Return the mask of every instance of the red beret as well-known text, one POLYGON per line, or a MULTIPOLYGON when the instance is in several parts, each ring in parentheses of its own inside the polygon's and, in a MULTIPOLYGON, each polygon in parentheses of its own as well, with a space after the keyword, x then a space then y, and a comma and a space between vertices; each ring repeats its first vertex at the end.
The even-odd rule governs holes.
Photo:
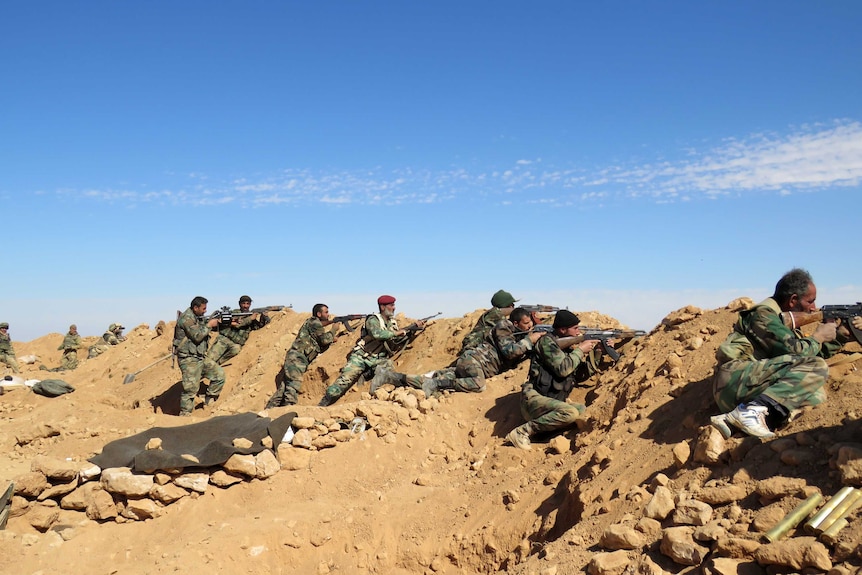
POLYGON ((395 303, 396 299, 392 296, 388 295, 383 295, 379 297, 377 301, 378 305, 387 305, 395 303))

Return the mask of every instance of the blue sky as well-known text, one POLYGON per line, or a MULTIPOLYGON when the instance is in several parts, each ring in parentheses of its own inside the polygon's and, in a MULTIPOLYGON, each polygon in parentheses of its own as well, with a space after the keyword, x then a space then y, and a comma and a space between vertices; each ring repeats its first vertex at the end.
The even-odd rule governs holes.
POLYGON ((862 168, 862 2, 488 2, 44 2, 5 2, 0 8, 0 194, 5 234, 0 312, 14 340, 27 340, 77 324, 84 335, 99 335, 114 320, 128 326, 171 319, 197 294, 209 298, 211 310, 250 294, 256 305, 289 304, 302 311, 323 300, 336 313, 371 313, 377 295, 391 292, 404 314, 458 316, 488 305, 492 292, 506 288, 525 302, 601 311, 637 328, 650 329, 668 313, 687 304, 718 308, 736 297, 766 298, 782 273, 795 266, 809 268, 818 284, 820 304, 862 300, 862 275, 858 261, 862 168))

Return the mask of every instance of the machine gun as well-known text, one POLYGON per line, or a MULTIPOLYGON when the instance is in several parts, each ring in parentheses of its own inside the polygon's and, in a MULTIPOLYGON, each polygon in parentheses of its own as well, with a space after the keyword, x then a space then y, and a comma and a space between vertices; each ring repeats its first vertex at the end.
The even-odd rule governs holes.
POLYGON ((537 304, 535 305, 525 305, 517 306, 522 308, 531 313, 554 313, 559 311, 563 308, 549 305, 537 304))
POLYGON ((247 317, 256 314, 260 314, 262 327, 266 325, 272 320, 265 313, 270 312, 279 311, 292 308, 292 305, 284 306, 275 305, 249 309, 249 312, 234 311, 228 306, 224 306, 210 315, 208 319, 219 319, 219 329, 230 327, 235 318, 247 317))
POLYGON ((859 343, 862 344, 862 331, 853 326, 850 320, 854 317, 862 315, 862 301, 855 304, 824 305, 818 311, 810 312, 784 312, 780 314, 782 320, 785 326, 795 330, 799 327, 812 323, 819 322, 825 322, 837 320, 842 320, 847 327, 859 343))
MULTIPOLYGON (((581 334, 576 336, 563 337, 558 339, 557 343, 561 349, 567 349, 584 341, 593 340, 597 340, 601 343, 604 350, 614 361, 618 361, 620 357, 619 353, 610 345, 609 340, 622 340, 645 336, 646 332, 642 330, 629 330, 607 329, 588 327, 580 327, 581 334)), ((552 332, 553 328, 551 325, 536 325, 531 331, 546 332, 552 332)))

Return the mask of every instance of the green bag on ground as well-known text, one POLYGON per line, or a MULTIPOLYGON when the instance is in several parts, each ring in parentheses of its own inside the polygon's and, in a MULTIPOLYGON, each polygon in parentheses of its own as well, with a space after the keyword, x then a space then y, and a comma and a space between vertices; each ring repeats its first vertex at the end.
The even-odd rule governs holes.
POLYGON ((63 380, 55 379, 47 379, 35 383, 31 388, 33 392, 48 397, 55 397, 75 391, 75 388, 63 380))

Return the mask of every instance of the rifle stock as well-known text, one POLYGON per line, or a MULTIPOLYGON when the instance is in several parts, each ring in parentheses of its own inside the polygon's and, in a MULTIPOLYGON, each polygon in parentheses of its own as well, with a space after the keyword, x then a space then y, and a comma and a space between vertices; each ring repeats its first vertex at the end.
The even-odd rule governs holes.
POLYGON ((822 306, 819 311, 809 312, 782 312, 780 316, 784 325, 792 329, 796 329, 802 326, 818 322, 823 322, 837 320, 843 320, 844 324, 851 332, 857 341, 862 345, 862 331, 853 326, 850 320, 854 317, 862 315, 862 301, 855 304, 848 304, 826 305, 822 306))

